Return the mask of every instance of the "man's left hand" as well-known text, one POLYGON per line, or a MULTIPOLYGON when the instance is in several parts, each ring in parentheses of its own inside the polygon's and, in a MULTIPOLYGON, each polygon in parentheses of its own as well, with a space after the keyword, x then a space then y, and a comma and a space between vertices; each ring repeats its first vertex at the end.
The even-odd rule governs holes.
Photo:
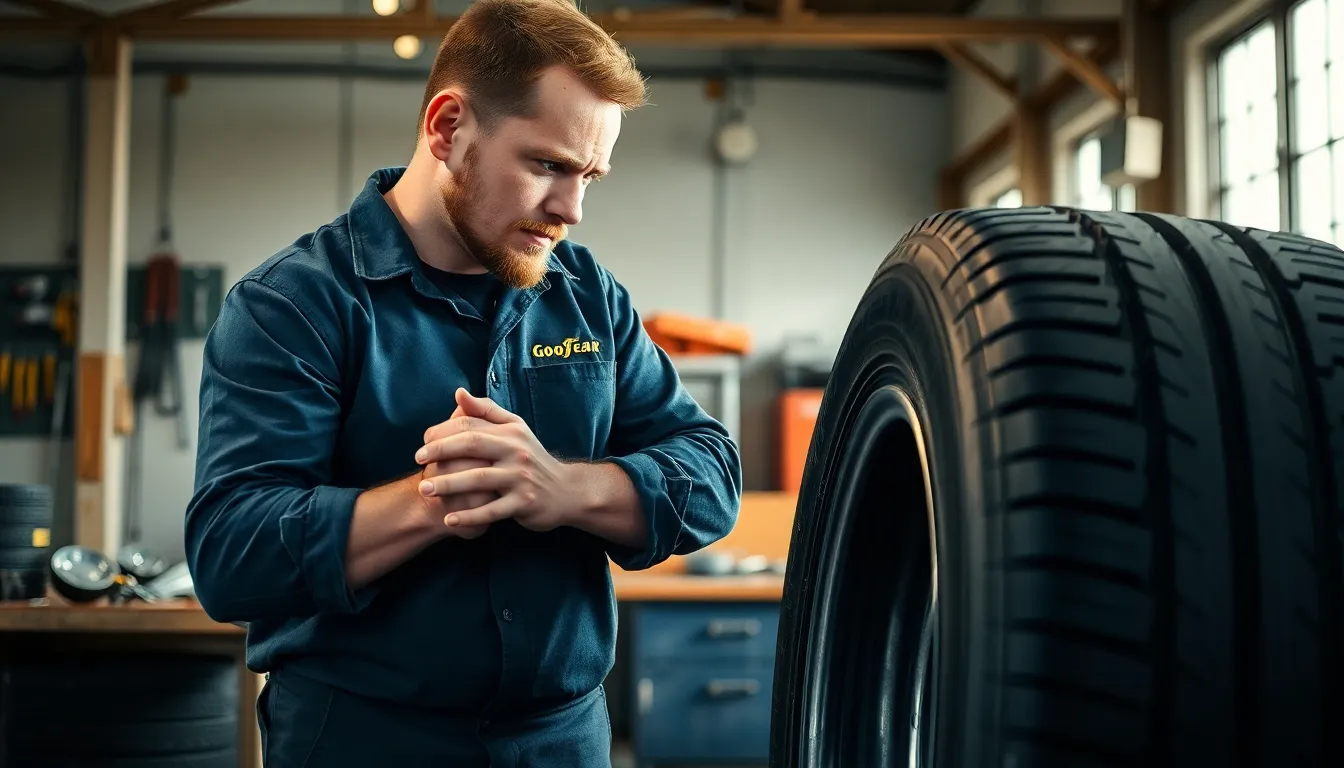
POLYGON ((487 398, 478 398, 459 388, 456 394, 458 407, 451 418, 425 431, 425 444, 415 457, 420 464, 470 458, 489 461, 492 466, 461 471, 427 479, 421 487, 422 494, 438 496, 472 492, 494 491, 500 497, 477 508, 451 513, 444 518, 449 527, 485 525, 506 518, 513 518, 526 528, 536 531, 548 531, 565 524, 567 519, 582 503, 573 465, 564 464, 549 454, 522 419, 487 398))

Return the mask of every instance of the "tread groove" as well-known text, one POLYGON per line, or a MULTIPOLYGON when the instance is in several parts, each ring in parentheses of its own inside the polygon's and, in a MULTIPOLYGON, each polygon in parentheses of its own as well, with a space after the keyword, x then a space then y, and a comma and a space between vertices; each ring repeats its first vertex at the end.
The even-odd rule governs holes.
POLYGON ((1005 567, 1012 570, 1029 571, 1052 571, 1070 578, 1084 575, 1095 579, 1112 583, 1141 592, 1145 591, 1145 585, 1141 576, 1136 573, 1103 566, 1083 559, 1054 555, 1023 555, 1010 558, 1005 562, 1005 567))
POLYGON ((961 322, 967 314, 1003 291, 1022 284, 1048 284, 1097 285, 1101 282, 1096 276, 1055 274, 1044 272, 1007 276, 995 281, 992 285, 970 298, 954 317, 954 322, 961 322))
POLYGON ((1340 581, 1341 561, 1339 521, 1336 517, 1337 491, 1330 446, 1320 427, 1330 423, 1304 317, 1293 297, 1291 284, 1265 249, 1253 238, 1235 227, 1215 221, 1215 225, 1237 242, 1260 273, 1270 291, 1270 299, 1282 320, 1294 361, 1291 366, 1303 397, 1299 398, 1309 451, 1308 479, 1313 506, 1316 553, 1314 559, 1320 604, 1322 662, 1322 733, 1322 765, 1338 765, 1344 762, 1344 742, 1329 715, 1343 710, 1340 648, 1344 638, 1343 608, 1344 588, 1340 581))
POLYGON ((1051 636, 1055 638, 1072 641, 1147 664, 1153 663, 1153 655, 1150 649, 1144 645, 1118 637, 1053 620, 1034 618, 1020 618, 1007 620, 1004 625, 1007 631, 1051 636))
POLYGON ((1172 486, 1168 436, 1169 427, 1164 410, 1161 377, 1154 334, 1150 326, 1144 296, 1156 294, 1165 298, 1161 292, 1145 290, 1130 272, 1131 264, 1103 224, 1084 213, 1075 211, 1070 214, 1094 237, 1098 256, 1104 259, 1119 294, 1123 318, 1134 347, 1134 369, 1137 386, 1136 415, 1144 429, 1146 438, 1144 471, 1147 480, 1142 513, 1153 534, 1152 573, 1154 615, 1152 633, 1153 702, 1149 714, 1149 736, 1143 762, 1154 765, 1165 763, 1171 753, 1171 733, 1175 691, 1177 644, 1175 625, 1177 593, 1174 575, 1175 540, 1172 504, 1172 486))
POLYGON ((1032 318, 1016 320, 1006 323, 980 338, 970 349, 963 358, 963 363, 982 353, 985 348, 992 344, 1016 333, 1040 331, 1064 331, 1083 334, 1090 334, 1112 338, 1118 335, 1118 324, 1091 322, 1083 320, 1058 318, 1032 318))
POLYGON ((1246 766, 1257 762, 1261 751, 1259 701, 1260 614, 1260 579, 1254 490, 1246 398, 1229 320, 1213 278, 1194 246, 1179 229, 1157 216, 1138 214, 1171 248, 1190 284, 1195 298, 1194 306, 1205 334, 1214 384, 1214 401, 1219 415, 1226 480, 1235 590, 1238 597, 1233 608, 1236 706, 1234 712, 1237 761, 1246 766))
POLYGON ((988 378, 994 379, 1020 369, 1036 367, 1053 367, 1086 370, 1117 375, 1122 375, 1125 371, 1122 366, 1092 359, 1061 355, 1036 354, 1024 356, 996 367, 988 371, 988 378))
POLYGON ((1142 712, 1142 704, 1131 698, 1118 695, 1063 680, 1032 674, 1018 672, 1005 674, 1005 682, 1010 685, 1022 688, 1031 688, 1067 696, 1074 696, 1106 706, 1132 713, 1142 712))

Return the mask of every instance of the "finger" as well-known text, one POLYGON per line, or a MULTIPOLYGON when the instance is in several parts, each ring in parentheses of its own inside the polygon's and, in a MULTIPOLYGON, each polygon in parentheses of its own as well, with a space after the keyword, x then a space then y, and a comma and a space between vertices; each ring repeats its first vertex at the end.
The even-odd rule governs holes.
POLYGON ((446 526, 453 527, 486 525, 510 517, 516 511, 519 503, 513 495, 506 495, 482 506, 451 513, 445 516, 444 521, 446 526))
POLYGON ((511 472, 507 469, 490 468, 471 469, 451 474, 428 477, 422 480, 419 486, 420 493, 425 497, 436 496, 441 497, 470 492, 496 491, 509 486, 511 472))
POLYGON ((422 446, 416 453, 416 461, 422 465, 437 462, 445 462, 456 459, 474 459, 490 461, 499 460, 516 452, 516 446, 503 436, 484 432, 466 432, 468 433, 451 434, 422 446))
POLYGON ((479 398, 472 395, 464 388, 459 388, 455 394, 458 406, 466 416, 478 418, 497 424, 505 424, 522 421, 520 417, 508 411, 489 398, 479 398))
POLYGON ((501 425, 477 417, 467 416, 459 416, 430 427, 424 434, 424 442, 427 443, 463 432, 498 430, 501 425))
POLYGON ((491 462, 485 460, 470 458, 462 458, 460 459, 454 459, 442 462, 436 462, 431 466, 427 467, 426 472, 433 475, 444 474, 449 474, 465 470, 492 466, 491 462))

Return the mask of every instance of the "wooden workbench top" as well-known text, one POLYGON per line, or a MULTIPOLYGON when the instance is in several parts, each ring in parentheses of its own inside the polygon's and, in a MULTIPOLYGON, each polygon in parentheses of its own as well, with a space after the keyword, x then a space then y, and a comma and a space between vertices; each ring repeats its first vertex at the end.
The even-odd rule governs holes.
MULTIPOLYGON (((209 618, 195 600, 185 599, 149 604, 139 601, 113 606, 105 603, 71 604, 54 595, 44 605, 18 602, 0 603, 0 632, 76 632, 105 633, 243 635, 244 629, 231 624, 222 624, 209 618)), ((782 592, 783 576, 769 574, 713 577, 672 574, 612 573, 617 600, 633 602, 668 601, 778 601, 782 592)))

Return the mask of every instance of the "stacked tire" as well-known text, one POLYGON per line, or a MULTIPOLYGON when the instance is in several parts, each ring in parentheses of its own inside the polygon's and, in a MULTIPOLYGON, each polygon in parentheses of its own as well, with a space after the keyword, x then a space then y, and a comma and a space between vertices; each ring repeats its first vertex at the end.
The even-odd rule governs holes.
POLYGON ((9 768, 73 768, 84 765, 100 768, 236 768, 238 761, 240 692, 238 668, 233 657, 165 654, 141 655, 109 654, 104 657, 69 659, 45 658, 6 662, 0 669, 0 765, 9 768))
POLYGON ((44 597, 48 580, 47 560, 50 554, 50 535, 53 519, 53 490, 47 485, 6 484, 0 486, 0 601, 25 601, 44 597))

